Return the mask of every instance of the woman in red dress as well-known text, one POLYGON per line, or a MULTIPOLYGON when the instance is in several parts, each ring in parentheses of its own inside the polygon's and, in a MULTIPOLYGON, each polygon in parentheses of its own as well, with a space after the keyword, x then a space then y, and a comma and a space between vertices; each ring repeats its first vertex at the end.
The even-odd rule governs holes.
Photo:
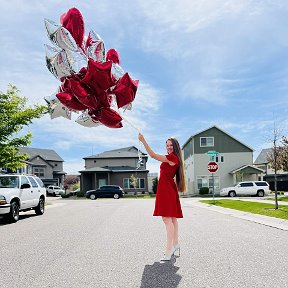
POLYGON ((157 154, 150 148, 143 135, 140 132, 138 138, 143 144, 150 157, 162 162, 160 166, 160 176, 157 189, 154 214, 152 216, 161 216, 166 228, 167 239, 166 244, 166 251, 164 256, 160 261, 169 261, 175 252, 178 251, 180 257, 180 247, 178 241, 178 223, 177 218, 183 218, 183 216, 178 191, 185 192, 186 189, 183 160, 179 143, 175 138, 170 138, 166 140, 167 155, 161 155, 157 154))

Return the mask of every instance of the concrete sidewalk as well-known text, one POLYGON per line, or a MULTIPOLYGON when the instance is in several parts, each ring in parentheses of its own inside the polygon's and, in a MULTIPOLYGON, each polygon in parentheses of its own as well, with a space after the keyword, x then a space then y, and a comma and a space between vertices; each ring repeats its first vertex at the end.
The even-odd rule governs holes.
MULTIPOLYGON (((213 200, 213 198, 194 198, 192 199, 183 199, 183 204, 189 205, 211 210, 219 213, 226 214, 230 216, 257 223, 279 229, 283 230, 288 231, 288 220, 272 217, 262 215, 254 214, 247 212, 226 208, 221 207, 213 205, 205 204, 198 201, 201 200, 213 200)), ((234 199, 229 198, 229 200, 237 200, 255 202, 274 204, 275 202, 270 200, 258 199, 244 199, 240 198, 234 199)), ((288 205, 288 202, 279 202, 279 205, 288 205)), ((220 198, 215 198, 216 200, 220 198)))

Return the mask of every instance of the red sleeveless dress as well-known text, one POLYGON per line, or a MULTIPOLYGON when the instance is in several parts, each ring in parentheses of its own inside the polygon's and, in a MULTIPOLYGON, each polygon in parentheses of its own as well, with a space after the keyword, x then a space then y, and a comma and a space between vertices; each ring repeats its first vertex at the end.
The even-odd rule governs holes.
POLYGON ((177 170, 179 166, 179 161, 177 156, 173 153, 166 155, 166 157, 170 161, 175 163, 176 165, 172 166, 166 162, 162 162, 160 166, 160 175, 157 190, 156 196, 155 207, 153 216, 159 216, 170 217, 183 218, 183 216, 177 187, 174 178, 177 170))

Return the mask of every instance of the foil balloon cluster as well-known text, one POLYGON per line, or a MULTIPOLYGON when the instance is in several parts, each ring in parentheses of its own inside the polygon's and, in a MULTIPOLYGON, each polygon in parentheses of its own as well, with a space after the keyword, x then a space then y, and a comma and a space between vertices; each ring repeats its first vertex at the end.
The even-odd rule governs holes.
POLYGON ((45 98, 48 104, 51 118, 59 117, 60 116, 71 119, 71 112, 81 111, 82 114, 77 118, 76 122, 87 127, 95 127, 102 124, 111 128, 122 128, 122 119, 119 108, 126 110, 130 110, 136 94, 138 85, 138 80, 133 80, 127 72, 126 74, 120 65, 120 56, 116 49, 109 49, 106 54, 104 43, 100 36, 92 30, 91 30, 86 38, 84 34, 84 20, 80 11, 73 7, 60 17, 60 25, 51 20, 45 19, 45 26, 47 31, 48 37, 54 46, 45 45, 46 51, 46 65, 49 71, 62 83, 55 94, 45 98))

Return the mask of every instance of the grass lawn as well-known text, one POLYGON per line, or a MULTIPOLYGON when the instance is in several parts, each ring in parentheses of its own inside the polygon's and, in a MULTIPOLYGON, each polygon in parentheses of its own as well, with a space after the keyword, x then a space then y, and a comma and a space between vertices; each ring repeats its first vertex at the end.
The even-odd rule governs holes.
POLYGON ((274 204, 270 204, 254 202, 237 200, 228 200, 225 199, 221 200, 200 200, 200 202, 207 204, 214 205, 237 210, 248 212, 255 214, 259 214, 267 216, 279 218, 288 220, 288 206, 285 206, 279 205, 279 209, 277 210, 274 209, 275 205, 274 204))

